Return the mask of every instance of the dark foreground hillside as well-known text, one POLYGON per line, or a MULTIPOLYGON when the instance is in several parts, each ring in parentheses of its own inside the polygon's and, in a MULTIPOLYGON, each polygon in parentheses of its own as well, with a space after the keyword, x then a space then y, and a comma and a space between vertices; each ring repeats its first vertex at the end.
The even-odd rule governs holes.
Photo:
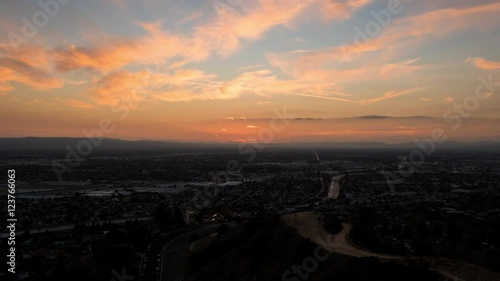
MULTIPOLYGON (((198 280, 213 281, 246 280, 287 280, 291 281, 308 280, 333 280, 337 281, 358 280, 378 280, 382 281, 401 280, 431 280, 444 280, 438 273, 431 271, 421 265, 408 265, 392 262, 382 262, 374 258, 353 258, 333 253, 329 253, 310 241, 298 236, 292 227, 283 225, 277 217, 264 222, 260 223, 254 235, 222 254, 216 241, 207 249, 190 258, 190 262, 197 259, 207 261, 197 269, 191 268, 193 272, 185 280, 193 281, 198 280), (217 257, 213 253, 220 253, 217 257)), ((219 238, 223 239, 223 234, 219 238)))

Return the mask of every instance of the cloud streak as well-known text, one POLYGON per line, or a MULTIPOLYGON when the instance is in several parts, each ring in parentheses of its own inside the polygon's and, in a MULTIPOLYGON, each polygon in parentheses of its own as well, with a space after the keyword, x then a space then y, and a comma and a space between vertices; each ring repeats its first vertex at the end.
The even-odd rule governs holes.
POLYGON ((409 89, 405 90, 397 91, 392 91, 386 92, 383 96, 375 98, 362 100, 360 104, 371 104, 380 102, 386 100, 410 94, 428 89, 430 87, 418 87, 409 89))

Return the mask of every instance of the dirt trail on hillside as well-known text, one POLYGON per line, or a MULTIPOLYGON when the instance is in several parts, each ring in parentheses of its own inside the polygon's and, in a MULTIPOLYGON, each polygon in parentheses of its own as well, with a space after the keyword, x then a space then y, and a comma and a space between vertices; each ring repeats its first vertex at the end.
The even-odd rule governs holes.
POLYGON ((356 257, 368 257, 372 256, 382 258, 398 258, 400 257, 387 255, 372 253, 366 250, 354 247, 354 246, 347 242, 347 237, 352 227, 350 224, 343 223, 343 228, 341 232, 336 235, 329 234, 320 223, 317 215, 312 212, 303 212, 305 213, 290 214, 282 216, 282 219, 289 225, 295 228, 302 237, 308 238, 328 251, 356 257))
MULTIPOLYGON (((307 238, 331 252, 356 257, 376 257, 382 259, 398 260, 409 259, 419 260, 423 258, 411 258, 407 257, 375 253, 352 244, 348 241, 348 235, 353 227, 350 224, 342 223, 343 228, 341 232, 336 235, 329 234, 319 220, 319 215, 312 212, 301 212, 303 213, 288 214, 281 216, 282 221, 294 228, 302 237, 307 238)), ((443 258, 423 257, 430 265, 430 269, 438 272, 447 278, 454 281, 496 281, 500 280, 500 274, 485 269, 459 260, 454 260, 443 258)))

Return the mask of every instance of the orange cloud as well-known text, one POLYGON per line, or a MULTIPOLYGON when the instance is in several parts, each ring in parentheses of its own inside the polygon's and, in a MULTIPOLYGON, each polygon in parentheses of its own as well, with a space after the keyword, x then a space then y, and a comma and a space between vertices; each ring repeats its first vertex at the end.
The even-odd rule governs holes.
POLYGON ((273 95, 296 94, 307 96, 324 98, 333 100, 354 102, 347 98, 351 95, 336 92, 335 84, 325 79, 280 79, 269 70, 264 69, 245 72, 240 74, 231 80, 223 81, 213 74, 209 74, 195 69, 182 69, 182 70, 154 73, 145 70, 136 72, 124 71, 115 71, 94 82, 91 88, 87 92, 91 99, 98 104, 111 104, 120 100, 156 100, 172 102, 199 100, 224 100, 233 99, 246 94, 253 94, 268 97, 273 95), (331 97, 333 96, 342 96, 345 98, 331 97))
POLYGON ((349 18, 352 13, 358 9, 369 4, 372 0, 359 0, 341 1, 321 0, 319 7, 323 16, 329 19, 345 18, 349 18))
POLYGON ((146 64, 150 63, 153 64, 165 62, 167 60, 179 56, 193 60, 200 60, 205 59, 209 53, 202 42, 194 40, 181 36, 162 31, 158 23, 153 24, 149 23, 137 23, 149 33, 146 36, 134 39, 116 39, 105 42, 99 42, 98 47, 78 47, 72 45, 66 48, 61 48, 52 52, 52 56, 56 69, 61 72, 65 72, 80 69, 91 69, 105 72, 109 72, 115 70, 132 63, 146 64))
MULTIPOLYGON (((179 35, 161 30, 161 22, 147 23, 142 22, 136 23, 148 32, 145 36, 132 39, 114 39, 95 42, 96 47, 80 47, 71 45, 65 48, 60 48, 52 52, 52 58, 58 71, 65 72, 83 68, 109 72, 132 63, 160 63, 176 57, 182 58, 183 63, 191 61, 201 61, 207 59, 210 53, 214 51, 224 56, 231 55, 240 48, 242 40, 259 40, 265 32, 276 26, 283 25, 288 26, 294 23, 307 8, 316 5, 341 8, 336 14, 346 15, 356 8, 369 1, 366 0, 335 1, 318 0, 305 2, 298 0, 259 0, 255 2, 245 2, 241 7, 241 13, 233 11, 222 12, 211 21, 194 27, 194 32, 190 35, 179 35)), ((199 14, 193 14, 195 19, 199 14)))
POLYGON ((5 57, 11 58, 28 65, 41 69, 45 71, 50 71, 51 68, 49 55, 47 51, 40 47, 29 45, 22 45, 16 49, 14 49, 9 45, 4 45, 0 44, 0 56, 5 57))
POLYGON ((169 101, 186 101, 196 99, 224 98, 227 93, 223 86, 215 81, 216 76, 212 74, 207 74, 201 71, 192 69, 187 69, 170 72, 155 73, 145 70, 136 72, 122 71, 113 72, 103 77, 94 83, 92 88, 88 90, 90 96, 97 104, 111 104, 119 100, 124 101, 128 100, 139 101, 154 99, 169 101))
POLYGON ((486 59, 480 57, 477 57, 473 58, 469 58, 464 62, 469 63, 480 69, 489 70, 491 70, 500 69, 500 62, 486 60, 486 59))
POLYGON ((241 7, 241 13, 235 10, 218 11, 218 15, 213 22, 196 27, 193 36, 195 38, 201 38, 209 44, 210 49, 214 50, 223 56, 228 56, 232 54, 241 47, 241 40, 255 40, 260 39, 265 32, 278 25, 290 25, 310 3, 298 0, 258 0, 254 2, 245 2, 241 7))
POLYGON ((347 14, 354 8, 358 7, 367 2, 367 0, 333 1, 320 0, 306 2, 298 0, 260 0, 256 2, 245 2, 241 7, 241 13, 237 12, 226 11, 217 16, 213 21, 194 27, 194 32, 189 36, 184 36, 162 31, 160 22, 150 23, 137 23, 149 33, 143 37, 132 39, 114 39, 102 42, 96 42, 96 47, 83 47, 71 46, 56 50, 52 53, 57 70, 64 72, 82 68, 87 68, 100 70, 107 72, 114 70, 131 63, 159 63, 175 57, 181 57, 188 61, 196 61, 205 60, 209 55, 211 51, 215 51, 224 56, 234 53, 241 45, 241 40, 258 40, 265 32, 278 25, 291 25, 310 5, 320 5, 324 7, 332 7, 341 8, 337 13, 347 14))
POLYGON ((228 9, 219 12, 219 15, 216 20, 205 25, 196 27, 194 38, 202 38, 206 41, 211 42, 210 47, 215 50, 221 55, 226 56, 230 55, 240 48, 243 40, 256 40, 261 38, 264 33, 277 26, 284 26, 291 27, 300 18, 305 16, 307 10, 314 9, 318 9, 327 19, 344 18, 349 17, 354 11, 370 2, 370 0, 314 0, 310 1, 292 0, 258 0, 256 1, 245 1, 239 8, 232 10, 228 9))
POLYGON ((3 86, 4 91, 9 91, 13 89, 13 85, 7 85, 9 82, 14 82, 23 84, 36 89, 50 89, 62 87, 63 83, 61 80, 54 77, 49 73, 50 67, 47 54, 43 49, 35 47, 24 47, 15 52, 9 47, 5 45, 0 45, 0 83, 7 86, 3 86))
MULTIPOLYGON (((9 69, 17 73, 14 81, 38 88, 53 88, 63 86, 62 82, 48 74, 52 66, 59 72, 68 72, 81 69, 95 71, 100 75, 106 75, 118 71, 124 67, 133 64, 139 65, 167 63, 171 65, 169 69, 175 69, 192 61, 205 61, 213 51, 223 56, 228 56, 239 50, 243 42, 252 41, 260 39, 264 33, 277 26, 283 26, 292 27, 297 20, 307 15, 306 11, 313 9, 319 9, 328 19, 349 17, 355 10, 371 1, 368 0, 315 0, 311 1, 291 0, 259 0, 254 2, 245 2, 239 7, 239 11, 224 11, 208 22, 195 26, 191 34, 176 34, 162 30, 162 22, 137 22, 147 32, 144 36, 133 38, 108 38, 97 41, 89 46, 79 46, 71 45, 48 51, 34 48, 25 50, 12 61, 5 48, 0 48, 0 53, 6 53, 8 58, 0 61, 0 66, 10 65, 9 69)), ((236 82, 229 85, 220 86, 217 93, 213 94, 213 89, 209 89, 207 95, 230 98, 224 93, 239 91, 243 91, 236 82)), ((198 11, 184 20, 190 21, 202 16, 198 11)), ((81 85, 87 81, 68 81, 69 84, 81 85)), ((180 91, 175 96, 183 96, 180 91)), ((0 82, 7 82, 4 77, 0 82)))
POLYGON ((0 94, 5 95, 5 93, 9 92, 9 91, 13 90, 13 87, 7 84, 1 83, 0 84, 0 94))

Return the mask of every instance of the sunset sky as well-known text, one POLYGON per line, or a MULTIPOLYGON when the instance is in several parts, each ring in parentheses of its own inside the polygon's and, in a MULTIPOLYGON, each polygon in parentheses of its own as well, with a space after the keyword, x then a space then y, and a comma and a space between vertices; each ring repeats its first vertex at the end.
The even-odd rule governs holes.
POLYGON ((454 140, 500 140, 500 81, 500 55, 500 0, 444 0, 422 1, 400 0, 147 0, 143 1, 121 0, 44 0, 39 1, 5 0, 0 3, 0 113, 2 122, 0 137, 83 137, 82 130, 99 129, 101 120, 111 120, 114 129, 104 135, 109 138, 196 141, 255 141, 272 131, 272 141, 322 142, 367 141, 404 142, 431 137, 432 129, 441 128, 454 140))

